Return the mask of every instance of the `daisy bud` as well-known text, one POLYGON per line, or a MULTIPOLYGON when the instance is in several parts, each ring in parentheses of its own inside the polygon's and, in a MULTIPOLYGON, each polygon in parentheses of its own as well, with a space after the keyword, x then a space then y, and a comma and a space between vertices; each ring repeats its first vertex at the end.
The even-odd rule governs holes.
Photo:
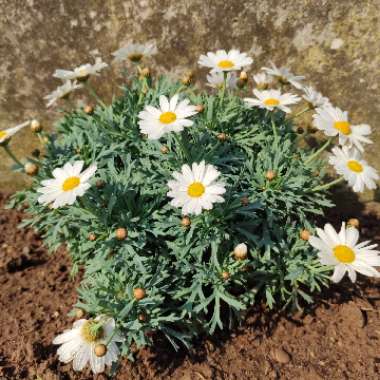
POLYGON ((105 356, 107 352, 107 348, 106 345, 102 344, 97 344, 94 349, 95 354, 97 357, 101 357, 105 356))
POLYGON ((38 120, 34 119, 31 122, 30 127, 32 132, 35 133, 39 133, 41 132, 43 128, 41 124, 38 120))
POLYGON ((91 105, 86 105, 83 110, 84 110, 85 113, 90 115, 91 114, 93 113, 94 109, 91 105))
POLYGON ((97 180, 96 183, 96 187, 99 189, 104 188, 105 184, 106 183, 102 180, 97 180))
POLYGON ((248 80, 248 76, 247 72, 243 71, 241 71, 239 77, 240 80, 244 82, 247 82, 248 80))
POLYGON ((116 238, 116 239, 121 241, 122 240, 126 239, 127 235, 128 237, 128 233, 127 229, 123 228, 118 228, 118 230, 117 228, 115 232, 116 238))
POLYGON ((221 274, 222 279, 226 281, 230 278, 230 273, 227 271, 223 271, 221 274))
POLYGON ((145 299, 146 294, 145 290, 141 288, 137 288, 133 289, 133 294, 135 299, 138 300, 138 301, 143 299, 144 297, 145 299))
POLYGON ((81 319, 83 318, 85 314, 84 310, 80 308, 76 308, 75 311, 75 316, 77 319, 81 319))
POLYGON ((90 233, 88 236, 88 240, 93 241, 97 240, 96 239, 96 235, 94 233, 90 233))
POLYGON ((38 173, 39 169, 39 168, 35 163, 29 162, 24 165, 24 170, 27 175, 34 176, 38 173))
POLYGON ((139 70, 139 74, 141 79, 144 78, 146 78, 150 76, 151 74, 150 69, 146 67, 144 68, 139 70))
POLYGON ((305 131, 303 127, 299 126, 298 128, 297 126, 296 132, 299 134, 303 134, 305 131))
POLYGON ((220 141, 225 141, 227 138, 227 134, 223 132, 221 134, 220 132, 217 136, 217 139, 220 141))
POLYGON ((189 227, 191 224, 191 220, 188 216, 184 216, 181 221, 181 225, 184 227, 189 227))
POLYGON ((161 146, 160 150, 162 154, 167 154, 169 152, 169 148, 165 145, 161 146))
POLYGON ((243 206, 248 206, 249 204, 249 198, 245 196, 241 198, 240 201, 243 206))
POLYGON ((201 104, 199 104, 195 106, 195 110, 199 113, 204 111, 204 106, 201 104))
POLYGON ((267 171, 265 175, 266 179, 270 181, 272 180, 276 177, 276 173, 274 171, 270 170, 268 171, 267 171))
POLYGON ((138 320, 141 322, 145 322, 147 319, 147 317, 145 313, 140 313, 138 316, 138 320))
POLYGON ((238 244, 234 249, 233 253, 236 260, 243 260, 247 258, 247 251, 248 253, 247 245, 244 243, 240 243, 242 244, 238 244))
POLYGON ((43 136, 41 140, 43 144, 48 144, 49 142, 49 138, 47 136, 43 136))
POLYGON ((187 71, 182 78, 181 81, 182 84, 187 86, 190 85, 193 79, 194 75, 192 71, 187 71))
POLYGON ((352 227, 359 228, 360 224, 359 220, 356 218, 350 218, 347 223, 348 225, 352 227))
POLYGON ((308 241, 311 235, 309 230, 304 229, 300 231, 300 238, 305 241, 308 241))

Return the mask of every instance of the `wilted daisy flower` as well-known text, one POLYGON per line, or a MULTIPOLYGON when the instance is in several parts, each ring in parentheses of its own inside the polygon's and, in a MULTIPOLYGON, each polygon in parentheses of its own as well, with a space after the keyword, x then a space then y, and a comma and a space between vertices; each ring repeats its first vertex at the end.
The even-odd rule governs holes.
POLYGON ((337 108, 330 106, 316 109, 316 114, 313 115, 314 123, 315 127, 323 131, 328 136, 334 136, 339 135, 339 145, 346 145, 349 147, 356 146, 360 151, 364 151, 362 143, 372 143, 372 141, 366 137, 364 137, 371 133, 371 127, 365 124, 357 125, 352 125, 348 120, 348 113, 337 108))
POLYGON ((193 121, 188 119, 187 118, 197 113, 195 106, 189 104, 190 102, 187 98, 178 103, 179 96, 176 93, 170 100, 162 94, 159 99, 159 108, 148 105, 138 115, 140 119, 139 124, 141 133, 147 134, 149 139, 158 139, 168 132, 180 132, 186 127, 193 125, 193 121))
POLYGON ((111 54, 116 58, 114 60, 117 62, 123 61, 128 59, 129 60, 136 63, 147 57, 151 56, 157 53, 157 48, 154 42, 143 44, 131 43, 126 45, 111 54))
MULTIPOLYGON (((222 88, 224 84, 224 73, 222 72, 211 72, 211 73, 207 75, 208 86, 218 89, 222 88)), ((226 78, 226 88, 231 89, 235 89, 237 86, 237 82, 238 80, 236 72, 228 72, 226 78)))
POLYGON ((379 176, 375 169, 367 164, 367 163, 361 156, 360 152, 354 148, 350 150, 346 147, 341 148, 335 147, 331 150, 333 154, 329 157, 330 164, 333 165, 337 173, 343 176, 355 192, 363 192, 366 186, 369 189, 375 189, 377 186, 375 181, 379 180, 379 176))
POLYGON ((287 93, 281 94, 280 90, 267 90, 261 91, 254 88, 253 92, 256 98, 244 98, 244 101, 250 106, 262 108, 267 109, 271 111, 277 108, 287 113, 291 112, 291 110, 288 106, 297 103, 300 99, 299 97, 293 94, 287 93))
POLYGON ((356 271, 364 275, 374 277, 380 277, 380 273, 373 267, 380 266, 380 251, 376 250, 377 244, 369 245, 369 240, 358 244, 359 234, 358 230, 352 227, 346 228, 343 222, 339 235, 329 223, 324 226, 324 230, 317 228, 318 237, 311 236, 309 239, 310 244, 319 251, 318 255, 323 265, 331 265, 335 267, 333 275, 330 279, 334 282, 339 282, 347 271, 352 282, 356 282, 356 271))
POLYGON ((113 318, 102 317, 98 317, 92 320, 81 319, 73 323, 73 328, 59 335, 53 340, 53 344, 62 345, 56 350, 60 361, 66 363, 73 361, 73 370, 80 371, 84 369, 89 362, 94 374, 104 372, 106 366, 111 366, 113 362, 118 361, 119 351, 116 342, 122 342, 123 340, 119 335, 115 334, 115 322, 113 318))
POLYGON ((265 73, 259 73, 255 75, 253 75, 253 78, 257 85, 258 89, 266 89, 272 81, 272 77, 271 77, 265 73))
POLYGON ((211 68, 211 71, 221 71, 221 72, 242 70, 242 68, 247 67, 252 64, 253 61, 252 58, 248 57, 246 53, 242 53, 238 50, 234 49, 227 52, 224 50, 219 50, 215 53, 211 52, 208 52, 207 55, 201 55, 198 62, 202 66, 211 68))
POLYGON ((209 210, 213 208, 213 203, 221 203, 225 201, 221 195, 226 192, 224 183, 215 181, 219 177, 220 173, 215 167, 203 161, 199 163, 193 163, 191 169, 189 165, 183 165, 180 172, 174 172, 172 176, 176 179, 168 182, 168 186, 171 190, 166 194, 172 198, 171 205, 175 207, 182 207, 182 215, 194 214, 199 216, 203 209, 209 210))
POLYGON ((85 64, 75 68, 72 70, 67 70, 57 69, 52 76, 64 80, 74 80, 76 79, 80 81, 86 80, 91 75, 97 75, 103 69, 109 65, 102 61, 101 57, 96 57, 94 64, 85 64))
POLYGON ((302 89, 304 93, 303 97, 309 105, 312 108, 316 108, 320 107, 331 106, 331 104, 328 98, 323 96, 320 92, 316 91, 313 87, 309 86, 306 86, 302 88, 302 89))
POLYGON ((277 78, 280 82, 280 83, 293 85, 295 88, 300 89, 302 88, 302 84, 300 83, 305 77, 303 76, 295 75, 290 72, 288 68, 284 67, 279 68, 272 62, 270 62, 271 66, 272 67, 263 67, 262 70, 264 70, 267 74, 277 78))
POLYGON ((55 104, 58 100, 66 97, 72 92, 75 90, 83 87, 82 85, 77 83, 77 81, 73 81, 67 80, 63 85, 59 86, 52 92, 44 97, 47 101, 46 105, 48 108, 55 104))
POLYGON ((9 128, 4 130, 0 130, 0 144, 2 144, 9 140, 9 139, 19 131, 25 127, 29 125, 30 125, 30 121, 27 121, 14 127, 9 128))
POLYGON ((81 196, 90 188, 89 179, 93 176, 97 169, 96 164, 92 164, 85 170, 81 173, 84 163, 83 161, 76 161, 72 164, 67 162, 62 168, 55 168, 52 173, 54 177, 53 179, 44 180, 40 183, 44 186, 36 190, 41 194, 38 199, 38 202, 42 204, 49 204, 53 202, 52 208, 57 208, 66 205, 72 205, 78 196, 81 196))

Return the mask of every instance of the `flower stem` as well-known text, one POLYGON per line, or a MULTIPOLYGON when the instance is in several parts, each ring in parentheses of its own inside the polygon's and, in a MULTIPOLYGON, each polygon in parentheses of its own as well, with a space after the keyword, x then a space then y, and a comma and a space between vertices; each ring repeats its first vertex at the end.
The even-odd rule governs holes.
POLYGON ((322 146, 321 148, 320 148, 310 156, 309 157, 305 162, 305 165, 309 164, 311 162, 323 152, 331 143, 333 139, 334 138, 329 138, 322 146))
POLYGON ((288 120, 292 120, 311 110, 313 109, 309 107, 308 107, 304 109, 294 115, 289 117, 288 120))
POLYGON ((23 165, 17 158, 13 153, 9 147, 7 142, 6 144, 1 145, 4 149, 5 151, 12 160, 21 168, 23 168, 23 165))
POLYGON ((343 181, 344 179, 344 177, 343 176, 323 185, 318 186, 312 189, 313 192, 329 189, 331 187, 343 181))
POLYGON ((85 82, 85 86, 91 95, 102 107, 106 108, 106 106, 105 104, 97 94, 96 92, 92 86, 88 81, 85 82))
POLYGON ((277 128, 274 121, 274 117, 273 112, 271 116, 271 121, 272 129, 274 137, 275 143, 277 143, 278 137, 277 128))
POLYGON ((224 79, 223 80, 223 84, 221 90, 221 104, 223 104, 226 90, 227 82, 227 73, 225 72, 223 72, 224 79))

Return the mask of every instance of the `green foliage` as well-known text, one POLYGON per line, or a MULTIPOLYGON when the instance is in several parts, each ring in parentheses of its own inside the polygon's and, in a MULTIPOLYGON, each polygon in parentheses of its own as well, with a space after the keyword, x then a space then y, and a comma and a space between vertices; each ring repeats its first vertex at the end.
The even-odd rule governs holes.
POLYGON ((78 306, 95 315, 104 314, 113 316, 127 339, 122 352, 128 355, 132 342, 140 346, 152 343, 152 332, 161 331, 176 347, 179 341, 188 346, 192 337, 202 332, 212 333, 217 329, 232 326, 249 306, 262 300, 272 307, 297 306, 300 301, 312 302, 311 294, 327 282, 329 268, 322 266, 310 246, 299 238, 299 232, 304 228, 312 229, 315 218, 323 213, 323 208, 332 206, 325 193, 312 190, 323 182, 325 162, 317 160, 305 163, 312 152, 299 146, 293 123, 281 111, 269 112, 246 106, 240 97, 230 93, 212 95, 182 86, 165 78, 156 81, 136 79, 123 88, 123 95, 107 107, 98 106, 90 116, 79 110, 65 114, 48 140, 44 155, 38 162, 40 169, 32 188, 14 195, 14 204, 27 204, 31 218, 23 222, 23 226, 33 226, 41 232, 47 245, 53 250, 65 243, 72 257, 75 273, 80 265, 85 267, 84 278, 80 289, 78 306), (202 161, 217 166, 226 185, 225 203, 215 204, 213 209, 191 217, 191 226, 181 226, 181 210, 169 205, 167 181, 183 164, 202 161), (179 92, 194 104, 204 104, 205 110, 193 117, 194 125, 181 133, 166 134, 160 141, 149 140, 140 134, 137 115, 147 105, 156 105, 161 94, 171 96, 179 92), (52 176, 52 169, 80 159, 88 165, 96 161, 98 169, 90 189, 71 206, 54 209, 38 204, 36 191, 41 181, 52 176), (243 241, 250 249, 246 260, 236 260, 232 253, 235 246, 243 241), (127 228, 128 237, 122 241, 115 239, 115 230, 120 227, 127 228), (137 301, 132 293, 135 288, 145 288, 146 297, 137 301), (266 178, 268 170, 275 173, 274 179, 266 178), (168 146, 168 154, 161 153, 162 145, 168 146), (226 133, 227 139, 217 138, 220 133, 226 133), (88 239, 94 233, 95 239, 88 239))

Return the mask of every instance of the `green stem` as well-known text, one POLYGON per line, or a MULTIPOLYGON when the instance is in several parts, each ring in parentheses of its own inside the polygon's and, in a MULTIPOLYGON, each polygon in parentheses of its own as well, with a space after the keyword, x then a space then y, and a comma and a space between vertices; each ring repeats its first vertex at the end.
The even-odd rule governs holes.
POLYGON ((344 177, 343 176, 323 185, 318 186, 312 189, 313 192, 329 189, 331 187, 343 181, 344 179, 344 177))
POLYGON ((309 157, 305 162, 305 165, 309 164, 311 162, 323 152, 331 143, 333 139, 334 138, 329 138, 322 146, 321 148, 320 148, 310 156, 309 157))
POLYGON ((224 80, 223 79, 223 84, 221 90, 221 104, 223 104, 226 90, 227 82, 227 73, 225 72, 223 72, 224 80))
POLYGON ((271 121, 272 129, 275 141, 275 143, 277 143, 278 137, 277 128, 275 124, 274 119, 273 112, 271 116, 271 121))
POLYGON ((96 92, 92 86, 87 80, 85 83, 84 81, 85 86, 91 95, 102 107, 106 108, 106 106, 105 104, 97 94, 96 92))
POLYGON ((304 109, 294 115, 289 117, 288 120, 292 120, 311 110, 313 109, 309 107, 308 107, 304 109))
POLYGON ((5 151, 12 160, 21 168, 25 167, 24 166, 17 158, 10 149, 8 145, 8 143, 1 145, 4 149, 5 151))

